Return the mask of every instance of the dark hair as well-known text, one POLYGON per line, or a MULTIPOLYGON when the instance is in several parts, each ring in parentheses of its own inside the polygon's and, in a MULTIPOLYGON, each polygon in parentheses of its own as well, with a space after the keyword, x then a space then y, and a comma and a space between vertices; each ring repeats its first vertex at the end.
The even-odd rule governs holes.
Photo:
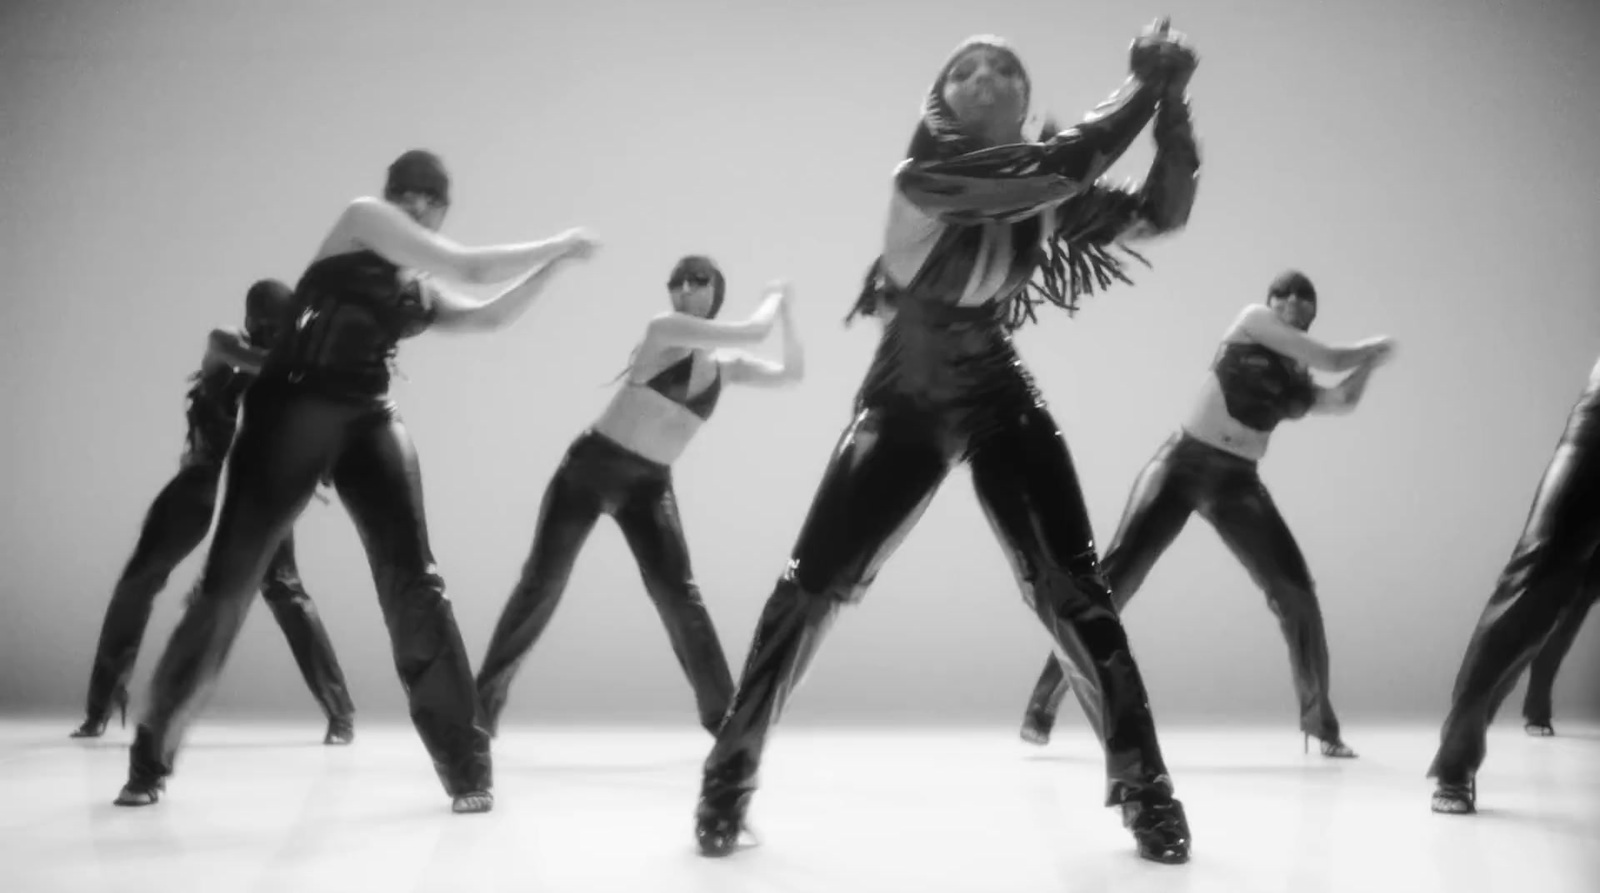
MULTIPOLYGON (((691 272, 705 272, 711 277, 713 289, 713 302, 706 319, 715 318, 724 302, 726 287, 725 275, 710 257, 702 255, 686 255, 679 259, 669 275, 669 286, 678 280, 680 275, 691 272)), ((632 368, 638 356, 638 346, 630 354, 627 365, 607 384, 613 384, 624 377, 632 368)))
POLYGON ((413 149, 402 154, 389 166, 383 196, 391 201, 407 193, 419 193, 430 197, 447 206, 450 202, 449 193, 450 179, 441 159, 435 154, 427 150, 413 149))
POLYGON ((713 302, 706 318, 715 318, 724 302, 726 286, 724 274, 711 257, 700 255, 686 255, 677 262, 669 276, 669 284, 678 280, 681 275, 690 272, 705 272, 711 277, 713 288, 713 302))
POLYGON ((246 296, 246 331, 253 338, 264 335, 263 329, 270 331, 276 330, 289 314, 293 304, 294 292, 288 285, 277 279, 267 278, 256 281, 248 290, 246 296))
POLYGON ((1298 270, 1288 270, 1278 275, 1269 286, 1267 294, 1268 300, 1293 296, 1312 301, 1316 301, 1317 297, 1315 289, 1308 277, 1298 270))

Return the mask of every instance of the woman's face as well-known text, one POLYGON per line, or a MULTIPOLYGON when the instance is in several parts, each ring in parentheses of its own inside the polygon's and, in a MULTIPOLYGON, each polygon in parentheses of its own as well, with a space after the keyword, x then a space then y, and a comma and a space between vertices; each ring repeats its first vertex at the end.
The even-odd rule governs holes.
POLYGON ((1008 134, 1013 130, 1019 132, 1026 110, 1028 83, 1025 75, 1015 56, 1006 50, 988 46, 975 46, 958 56, 948 68, 941 95, 964 130, 980 135, 1008 134))
POLYGON ((675 311, 704 318, 709 317, 715 304, 715 280, 712 271, 696 266, 675 268, 669 279, 668 287, 675 311))
POLYGON ((450 205, 429 194, 418 192, 406 192, 390 200, 421 226, 432 231, 439 231, 450 205))
POLYGON ((1292 294, 1269 298, 1268 307, 1286 324, 1306 332, 1316 317, 1317 304, 1315 299, 1292 294))

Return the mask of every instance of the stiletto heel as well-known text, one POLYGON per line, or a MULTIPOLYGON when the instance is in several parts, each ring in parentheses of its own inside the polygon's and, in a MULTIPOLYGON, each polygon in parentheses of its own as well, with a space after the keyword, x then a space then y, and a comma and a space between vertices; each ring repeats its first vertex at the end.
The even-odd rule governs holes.
POLYGON ((126 689, 120 689, 115 699, 119 715, 119 724, 122 729, 126 730, 126 711, 129 699, 126 689))
MULTIPOLYGON (((1340 739, 1336 737, 1331 739, 1319 739, 1319 747, 1321 755, 1329 758, 1350 759, 1357 758, 1357 753, 1340 739)), ((1303 753, 1309 754, 1309 740, 1312 736, 1308 733, 1304 733, 1303 753)))

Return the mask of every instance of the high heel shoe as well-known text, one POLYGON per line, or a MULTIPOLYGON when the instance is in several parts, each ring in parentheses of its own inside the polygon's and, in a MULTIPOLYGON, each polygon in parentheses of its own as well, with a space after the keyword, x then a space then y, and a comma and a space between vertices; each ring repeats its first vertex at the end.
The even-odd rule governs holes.
POLYGON ((1164 864, 1181 864, 1189 861, 1190 833, 1182 803, 1164 791, 1152 791, 1121 803, 1123 823, 1134 835, 1139 857, 1164 864))
POLYGON ((1531 721, 1526 723, 1524 728, 1527 735, 1534 737, 1552 737, 1556 734, 1550 722, 1535 722, 1531 721))
MULTIPOLYGON (((1321 756, 1332 758, 1351 759, 1358 757, 1357 753, 1341 740, 1337 738, 1331 739, 1318 739, 1321 756)), ((1309 753, 1309 744, 1310 734, 1306 733, 1304 737, 1304 753, 1309 753)))
POLYGON ((1055 718, 1051 715, 1042 711, 1030 709, 1025 713, 1024 722, 1019 733, 1022 740, 1028 743, 1040 746, 1045 745, 1049 742, 1055 718))
POLYGON ((727 856, 739 848, 741 838, 747 830, 745 816, 751 792, 745 791, 728 800, 715 800, 702 796, 697 808, 695 834, 700 853, 707 857, 718 858, 727 856))
MULTIPOLYGON (((69 734, 71 738, 97 738, 102 736, 109 723, 110 713, 109 708, 99 717, 87 717, 79 727, 69 734)), ((120 727, 126 729, 126 710, 129 698, 126 689, 119 689, 117 693, 113 695, 112 704, 118 711, 120 727)))
POLYGON ((1439 782, 1431 799, 1431 808, 1434 813, 1463 815, 1476 813, 1475 803, 1476 797, 1475 776, 1468 776, 1463 782, 1439 782))
POLYGON ((164 782, 159 781, 151 783, 129 781, 122 789, 114 801, 114 805, 129 807, 136 807, 154 805, 159 801, 164 790, 164 782))
POLYGON ((352 743, 354 737, 353 722, 350 718, 335 718, 329 720, 324 740, 324 745, 347 745, 352 743))
POLYGON ((452 811, 457 814, 467 814, 486 813, 492 810, 493 804, 493 794, 487 791, 476 791, 454 796, 452 804, 452 811))

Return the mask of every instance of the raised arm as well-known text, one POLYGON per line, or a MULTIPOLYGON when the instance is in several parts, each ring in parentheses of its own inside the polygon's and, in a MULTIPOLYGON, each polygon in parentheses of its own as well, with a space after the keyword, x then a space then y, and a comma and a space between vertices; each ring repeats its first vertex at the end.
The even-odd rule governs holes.
POLYGON ((1318 387, 1311 411, 1319 413, 1337 415, 1347 414, 1355 409, 1361 400, 1370 377, 1380 363, 1375 359, 1363 363, 1336 385, 1332 387, 1318 387))
POLYGON ((512 324, 524 314, 542 292, 556 271, 572 262, 591 257, 598 244, 586 232, 578 231, 567 243, 563 253, 544 262, 514 285, 489 300, 476 300, 437 286, 432 286, 435 312, 434 327, 446 332, 480 332, 497 330, 512 324))
POLYGON ((1235 325, 1235 331, 1279 354, 1286 356, 1312 369, 1333 372, 1349 371, 1370 362, 1376 363, 1385 360, 1393 348, 1392 340, 1382 335, 1346 346, 1328 345, 1285 323, 1265 305, 1252 305, 1243 312, 1235 325))
POLYGON ((1168 83, 1155 116, 1153 134, 1157 152, 1141 186, 1113 186, 1102 181, 1063 204, 1057 212, 1057 232, 1068 241, 1098 245, 1149 238, 1177 231, 1186 226, 1197 191, 1200 160, 1184 86, 1193 69, 1192 56, 1188 68, 1178 68, 1168 83))
POLYGON ((779 362, 772 362, 738 350, 728 351, 718 358, 728 383, 751 385, 761 387, 782 387, 800 382, 804 376, 804 351, 794 322, 792 292, 785 292, 778 313, 783 335, 782 356, 779 362))
POLYGON ((247 343, 239 332, 221 328, 212 330, 208 338, 205 353, 202 361, 203 365, 224 365, 252 374, 259 373, 266 355, 265 351, 247 343))
POLYGON ((896 171, 896 185, 912 204, 928 214, 959 223, 1024 216, 1082 193, 1121 157, 1170 95, 1176 95, 1187 120, 1181 94, 1196 58, 1178 34, 1169 34, 1165 20, 1160 20, 1136 39, 1130 52, 1130 76, 1109 98, 1098 105, 1079 124, 1039 142, 992 147, 941 160, 904 162, 896 171))
POLYGON ((672 312, 658 316, 649 323, 645 337, 645 346, 656 349, 677 348, 701 349, 752 346, 765 340, 775 324, 785 293, 781 284, 769 285, 762 302, 751 316, 741 322, 727 322, 704 319, 694 315, 672 312))
POLYGON ((389 202, 374 198, 363 198, 352 201, 334 228, 397 265, 421 270, 446 279, 473 284, 488 284, 512 278, 564 252, 575 230, 542 241, 477 247, 463 246, 420 225, 403 211, 389 202))

